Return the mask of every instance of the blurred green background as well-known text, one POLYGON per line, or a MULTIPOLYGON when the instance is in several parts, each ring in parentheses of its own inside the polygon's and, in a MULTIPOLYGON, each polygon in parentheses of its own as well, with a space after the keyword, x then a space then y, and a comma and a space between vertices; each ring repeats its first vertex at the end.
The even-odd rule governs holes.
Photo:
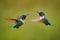
POLYGON ((0 40, 60 40, 60 0, 0 0, 0 40), (26 20, 25 24, 20 27, 19 29, 15 29, 13 28, 13 24, 9 22, 6 21, 5 18, 17 18, 17 16, 19 16, 24 13, 28 14, 32 14, 32 15, 29 15, 26 19, 26 20), (46 16, 52 24, 56 25, 54 26, 45 26, 44 24, 36 22, 34 23, 29 22, 31 19, 39 17, 37 13, 34 11, 44 11, 46 15, 46 16), (35 13, 33 14, 31 13, 35 13))

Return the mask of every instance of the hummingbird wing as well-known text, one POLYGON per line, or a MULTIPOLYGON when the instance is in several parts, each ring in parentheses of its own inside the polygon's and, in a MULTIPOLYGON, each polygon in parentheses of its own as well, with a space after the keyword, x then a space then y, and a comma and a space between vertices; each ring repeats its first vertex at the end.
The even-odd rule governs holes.
POLYGON ((37 19, 32 19, 31 22, 40 22, 44 23, 46 21, 39 18, 35 18, 37 19))
POLYGON ((18 16, 17 19, 18 20, 21 18, 18 16))
POLYGON ((6 20, 13 23, 17 23, 18 20, 17 19, 7 18, 6 19, 6 20))
POLYGON ((31 22, 39 22, 41 20, 38 18, 34 19, 32 19, 31 22))

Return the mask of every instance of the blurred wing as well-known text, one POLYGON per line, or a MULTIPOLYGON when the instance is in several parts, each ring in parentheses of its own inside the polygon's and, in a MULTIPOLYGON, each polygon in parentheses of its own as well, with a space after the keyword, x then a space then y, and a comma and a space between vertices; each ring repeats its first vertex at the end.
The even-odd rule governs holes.
POLYGON ((32 19, 31 22, 40 22, 40 19, 38 18, 36 19, 32 19))
POLYGON ((38 18, 36 19, 31 20, 31 22, 40 22, 44 23, 45 21, 45 20, 38 18))
POLYGON ((18 20, 21 18, 18 16, 17 19, 18 20))
POLYGON ((6 18, 6 20, 13 23, 17 23, 17 20, 15 19, 10 18, 6 18))

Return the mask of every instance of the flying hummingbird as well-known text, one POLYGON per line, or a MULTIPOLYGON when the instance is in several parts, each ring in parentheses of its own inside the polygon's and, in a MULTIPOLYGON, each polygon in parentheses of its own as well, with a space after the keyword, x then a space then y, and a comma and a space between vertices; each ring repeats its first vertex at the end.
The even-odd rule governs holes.
POLYGON ((18 28, 25 23, 25 20, 27 16, 27 14, 22 14, 19 18, 19 15, 17 19, 7 18, 5 19, 10 22, 14 23, 16 24, 12 27, 17 28, 18 28))
POLYGON ((51 24, 47 18, 45 17, 45 13, 43 12, 36 12, 39 14, 39 18, 31 20, 31 22, 40 22, 45 24, 46 25, 51 25, 51 24))

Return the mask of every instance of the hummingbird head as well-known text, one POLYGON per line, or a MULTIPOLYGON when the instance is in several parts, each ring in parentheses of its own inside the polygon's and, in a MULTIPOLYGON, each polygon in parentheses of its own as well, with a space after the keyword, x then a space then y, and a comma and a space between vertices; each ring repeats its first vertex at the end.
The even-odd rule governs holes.
POLYGON ((44 12, 40 12, 36 11, 38 14, 39 12, 39 16, 45 16, 45 13, 44 12))
POLYGON ((45 16, 44 12, 39 12, 40 17, 41 16, 45 16))
POLYGON ((25 19, 26 19, 27 14, 22 14, 20 17, 20 19, 24 20, 25 19))

